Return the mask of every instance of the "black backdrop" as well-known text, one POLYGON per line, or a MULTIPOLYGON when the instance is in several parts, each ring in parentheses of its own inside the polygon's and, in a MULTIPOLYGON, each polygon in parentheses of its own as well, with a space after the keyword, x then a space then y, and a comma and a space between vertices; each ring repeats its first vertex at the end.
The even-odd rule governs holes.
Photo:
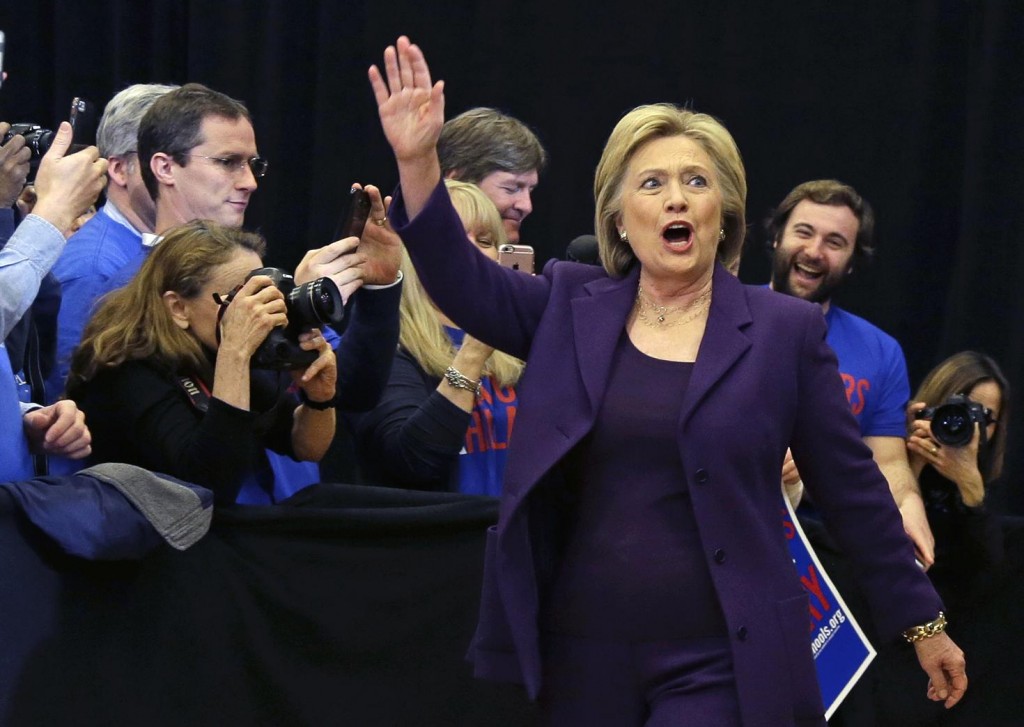
MULTIPOLYGON (((746 282, 766 281, 769 272, 759 220, 793 185, 811 178, 836 177, 853 184, 876 205, 879 260, 840 291, 839 302, 896 335, 906 350, 913 388, 937 361, 958 350, 975 347, 996 357, 1016 385, 1024 384, 1024 248, 1019 241, 1024 167, 1024 11, 1016 0, 924 0, 877 3, 776 3, 649 0, 643 3, 557 3, 550 0, 474 1, 158 0, 33 0, 0 6, 0 28, 6 32, 8 81, 0 92, 0 118, 51 125, 64 116, 71 96, 84 95, 101 104, 130 82, 202 82, 246 101, 253 114, 261 153, 271 159, 271 170, 250 208, 247 225, 268 235, 274 263, 291 267, 307 247, 325 243, 352 180, 393 186, 396 174, 377 122, 364 71, 401 32, 423 45, 436 77, 446 79, 449 116, 473 105, 497 105, 535 127, 553 158, 535 197, 536 211, 524 227, 524 240, 536 246, 540 260, 561 255, 572 237, 592 230, 591 175, 604 140, 618 116, 637 104, 656 101, 684 103, 722 118, 738 140, 748 168, 750 241, 740 274, 746 282)), ((1018 412, 1011 425, 1009 470, 1001 500, 1024 513, 1024 457, 1019 451, 1024 419, 1018 412)))

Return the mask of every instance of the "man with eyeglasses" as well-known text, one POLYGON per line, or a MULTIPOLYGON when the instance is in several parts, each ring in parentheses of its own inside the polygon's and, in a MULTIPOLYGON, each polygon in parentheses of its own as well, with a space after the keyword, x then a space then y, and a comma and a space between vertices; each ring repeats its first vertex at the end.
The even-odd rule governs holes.
MULTIPOLYGON (((251 116, 243 103, 198 83, 189 83, 163 96, 148 109, 139 126, 137 146, 143 182, 155 203, 154 235, 143 236, 156 242, 169 228, 198 219, 211 220, 230 227, 241 227, 249 200, 268 169, 268 162, 259 155, 251 116)), ((321 276, 332 276, 345 298, 354 297, 345 334, 341 339, 329 329, 323 333, 338 355, 338 381, 336 398, 330 405, 356 412, 374 407, 386 383, 398 338, 399 274, 400 250, 395 233, 387 231, 385 215, 381 211, 362 238, 359 256, 352 242, 339 241, 307 254, 294 273, 297 285, 321 276), (395 244, 380 244, 375 235, 392 237, 395 244), (384 254, 374 256, 363 253, 383 248, 384 254)), ((275 502, 320 479, 317 464, 297 461, 268 450, 267 455, 275 476, 271 502, 275 502)), ((121 285, 129 278, 121 276, 121 285)))
POLYGON ((137 151, 137 135, 141 119, 155 101, 178 86, 151 84, 135 84, 120 91, 106 105, 97 130, 97 144, 101 156, 109 161, 105 205, 72 236, 52 271, 60 286, 61 301, 57 322, 56 364, 46 378, 46 400, 51 403, 62 393, 72 353, 99 297, 116 287, 115 281, 127 279, 138 269, 148 252, 143 236, 153 234, 156 217, 156 207, 143 182, 137 151))

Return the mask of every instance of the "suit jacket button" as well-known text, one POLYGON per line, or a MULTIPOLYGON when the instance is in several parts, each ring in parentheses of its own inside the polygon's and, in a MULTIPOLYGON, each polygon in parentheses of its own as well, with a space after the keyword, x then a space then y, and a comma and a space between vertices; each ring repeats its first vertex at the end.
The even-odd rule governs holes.
POLYGON ((724 563, 726 558, 726 554, 723 549, 719 548, 714 551, 713 558, 716 563, 720 564, 724 563))
POLYGON ((709 481, 709 476, 706 470, 701 468, 695 471, 695 479, 698 484, 705 484, 709 481))
POLYGON ((746 641, 748 632, 747 627, 741 626, 737 629, 736 634, 737 638, 741 641, 746 641))

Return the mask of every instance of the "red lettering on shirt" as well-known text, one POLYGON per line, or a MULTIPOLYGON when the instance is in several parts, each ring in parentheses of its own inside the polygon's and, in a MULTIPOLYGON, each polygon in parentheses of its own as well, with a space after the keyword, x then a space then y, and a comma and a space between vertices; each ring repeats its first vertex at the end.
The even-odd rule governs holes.
POLYGON ((499 450, 507 449, 507 443, 498 441, 495 431, 493 413, 491 409, 484 409, 483 414, 487 424, 486 431, 488 443, 492 449, 499 450))
POLYGON ((513 387, 495 387, 495 396, 498 401, 507 404, 516 401, 516 393, 513 387))
POLYGON ((471 421, 467 429, 465 437, 465 448, 467 453, 471 454, 478 451, 485 451, 488 449, 480 416, 478 411, 471 412, 471 421))
POLYGON ((870 391, 870 382, 866 379, 855 379, 851 374, 841 373, 841 377, 843 381, 848 402, 854 415, 858 415, 863 411, 865 404, 865 392, 870 391))

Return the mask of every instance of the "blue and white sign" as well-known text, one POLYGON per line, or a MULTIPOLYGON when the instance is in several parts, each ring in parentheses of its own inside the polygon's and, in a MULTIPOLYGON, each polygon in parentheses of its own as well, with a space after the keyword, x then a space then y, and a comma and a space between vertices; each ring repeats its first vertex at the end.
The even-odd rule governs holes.
POLYGON ((783 528, 799 578, 809 597, 810 641, 827 720, 832 715, 875 657, 876 653, 823 568, 805 535, 786 496, 782 496, 783 504, 783 528))

